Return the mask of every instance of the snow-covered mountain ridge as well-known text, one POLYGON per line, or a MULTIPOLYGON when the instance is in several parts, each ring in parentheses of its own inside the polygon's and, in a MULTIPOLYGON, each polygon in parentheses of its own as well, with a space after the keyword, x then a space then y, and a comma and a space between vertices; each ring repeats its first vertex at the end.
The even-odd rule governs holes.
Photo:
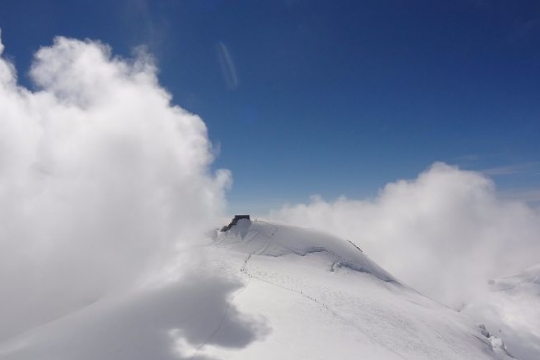
POLYGON ((490 281, 490 286, 493 291, 507 291, 511 292, 526 291, 540 296, 540 265, 536 265, 516 275, 503 278, 497 279, 490 281))
POLYGON ((315 231, 307 229, 275 224, 260 220, 255 221, 241 220, 228 231, 222 232, 216 235, 216 247, 224 246, 234 250, 264 256, 271 256, 275 257, 291 255, 297 255, 304 256, 319 253, 330 265, 330 271, 342 266, 355 271, 368 273, 384 281, 397 282, 397 280, 367 257, 354 243, 315 231))
POLYGON ((310 230, 261 221, 240 220, 237 225, 224 232, 217 231, 204 247, 191 250, 192 256, 204 259, 188 271, 178 275, 178 280, 162 282, 105 298, 49 324, 45 324, 0 344, 0 359, 19 360, 41 359, 92 360, 110 360, 238 359, 439 359, 509 359, 504 349, 493 344, 477 325, 461 314, 431 300, 402 284, 372 261, 359 249, 348 241, 310 230))

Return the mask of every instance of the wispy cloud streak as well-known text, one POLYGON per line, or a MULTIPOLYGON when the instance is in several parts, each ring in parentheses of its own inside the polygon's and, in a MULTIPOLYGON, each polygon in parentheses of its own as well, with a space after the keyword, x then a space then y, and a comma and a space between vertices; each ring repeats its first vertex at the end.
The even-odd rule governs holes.
POLYGON ((540 162, 525 162, 527 163, 522 163, 503 166, 490 168, 479 170, 482 173, 488 176, 499 176, 520 174, 531 173, 540 173, 540 162))
POLYGON ((219 42, 216 47, 218 59, 219 61, 223 77, 228 89, 233 90, 237 88, 239 84, 238 78, 234 62, 227 46, 223 42, 219 42))

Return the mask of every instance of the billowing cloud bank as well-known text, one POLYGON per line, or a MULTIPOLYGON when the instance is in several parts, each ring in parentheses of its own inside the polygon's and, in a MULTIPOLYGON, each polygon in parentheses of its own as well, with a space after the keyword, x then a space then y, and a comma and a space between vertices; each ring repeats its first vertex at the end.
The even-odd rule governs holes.
POLYGON ((223 192, 230 178, 226 171, 213 175, 207 170, 212 158, 205 125, 198 117, 170 104, 170 95, 158 85, 153 59, 142 53, 132 60, 113 58, 107 46, 91 41, 79 41, 58 37, 52 46, 37 51, 30 75, 39 90, 31 91, 18 85, 14 66, 0 57, 0 295, 0 340, 47 320, 60 316, 83 303, 94 301, 109 291, 132 285, 144 272, 165 261, 180 241, 194 240, 215 223, 224 202, 223 192))
POLYGON ((288 206, 271 214, 272 218, 299 225, 317 228, 348 238, 365 250, 369 256, 394 275, 423 293, 452 305, 469 300, 483 289, 488 279, 518 272, 526 267, 540 262, 540 215, 524 203, 498 199, 493 181, 476 172, 466 171, 441 163, 437 163, 412 181, 399 181, 387 185, 374 200, 359 201, 341 198, 331 203, 315 196, 309 204, 288 206))

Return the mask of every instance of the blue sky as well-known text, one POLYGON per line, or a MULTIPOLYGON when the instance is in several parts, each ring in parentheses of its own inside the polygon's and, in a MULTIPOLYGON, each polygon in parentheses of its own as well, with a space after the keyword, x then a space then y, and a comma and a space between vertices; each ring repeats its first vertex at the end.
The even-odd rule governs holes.
POLYGON ((58 35, 99 40, 112 46, 114 54, 128 57, 136 46, 145 45, 158 61, 161 82, 173 96, 174 103, 201 116, 209 128, 209 135, 219 152, 213 167, 231 169, 235 181, 228 198, 233 211, 257 212, 289 202, 305 201, 313 193, 331 199, 341 195, 372 198, 385 183, 402 178, 412 178, 438 160, 467 169, 481 170, 493 177, 502 191, 530 194, 540 187, 540 3, 535 0, 373 1, 285 0, 237 1, 215 0, 140 0, 94 1, 43 0, 30 4, 16 0, 0 0, 0 26, 7 56, 16 63, 21 83, 31 88, 27 74, 33 53, 58 35))

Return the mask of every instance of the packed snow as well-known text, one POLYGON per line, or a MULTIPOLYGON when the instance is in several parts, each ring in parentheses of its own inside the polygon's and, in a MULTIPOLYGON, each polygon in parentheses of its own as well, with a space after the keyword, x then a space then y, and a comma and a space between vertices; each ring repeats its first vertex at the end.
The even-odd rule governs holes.
POLYGON ((182 255, 202 259, 188 271, 175 273, 174 267, 163 276, 132 290, 101 298, 65 316, 0 343, 0 359, 18 360, 39 359, 115 360, 180 359, 343 359, 353 358, 374 359, 510 359, 499 340, 464 315, 431 300, 401 283, 369 259, 367 255, 349 241, 311 230, 257 220, 241 220, 228 231, 215 231, 204 246, 189 249, 182 255))

